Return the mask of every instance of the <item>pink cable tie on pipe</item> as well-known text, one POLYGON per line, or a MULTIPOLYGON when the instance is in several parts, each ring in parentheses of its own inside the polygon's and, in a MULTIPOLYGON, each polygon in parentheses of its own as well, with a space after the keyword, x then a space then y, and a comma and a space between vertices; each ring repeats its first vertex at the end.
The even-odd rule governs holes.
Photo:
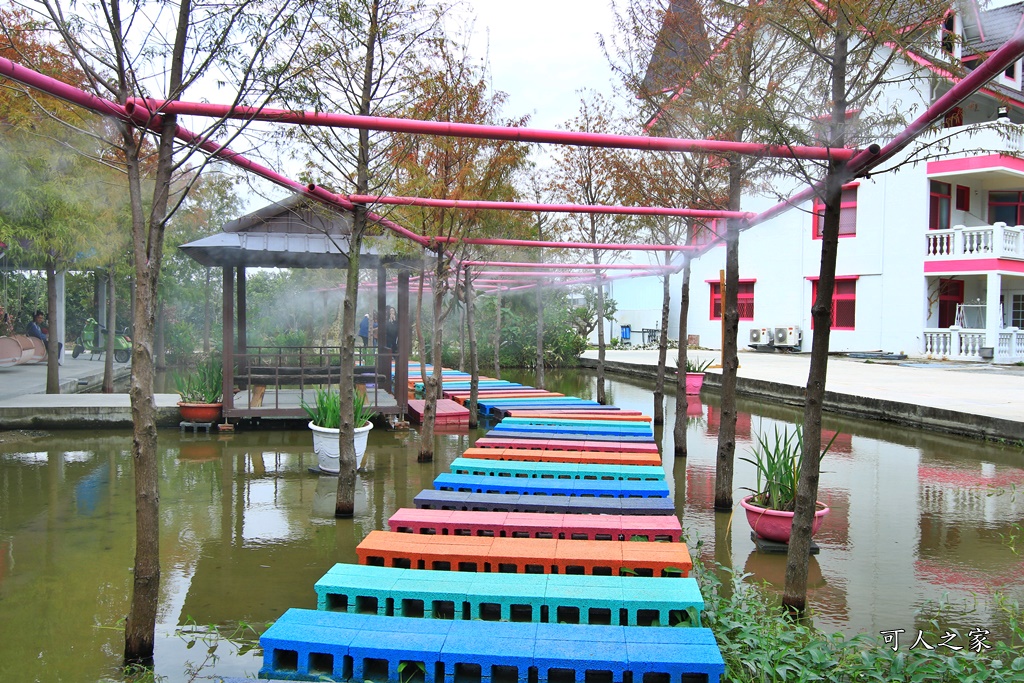
POLYGON ((735 153, 744 155, 825 160, 835 158, 846 160, 852 157, 856 150, 707 140, 701 140, 564 131, 459 123, 301 111, 138 98, 133 98, 133 102, 155 113, 160 112, 209 117, 267 121, 291 124, 347 128, 480 139, 502 140, 610 148, 623 148, 650 151, 704 152, 724 154, 735 153))

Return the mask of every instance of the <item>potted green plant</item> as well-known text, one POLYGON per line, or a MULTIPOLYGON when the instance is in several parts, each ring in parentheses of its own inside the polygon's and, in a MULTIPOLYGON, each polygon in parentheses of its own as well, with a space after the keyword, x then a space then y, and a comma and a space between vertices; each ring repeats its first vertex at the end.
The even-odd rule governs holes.
POLYGON ((222 363, 219 358, 210 356, 199 360, 194 367, 183 373, 173 373, 172 377, 181 399, 178 404, 182 420, 190 422, 215 422, 220 419, 222 408, 221 402, 223 381, 222 363))
MULTIPOLYGON (((744 508, 748 522, 755 533, 762 538, 782 543, 788 543, 794 514, 796 495, 803 455, 802 428, 797 425, 792 431, 788 425, 781 430, 776 426, 772 435, 763 431, 755 434, 752 452, 753 458, 740 458, 756 467, 756 489, 749 489, 753 494, 742 499, 739 504, 744 508)), ((818 501, 812 528, 812 536, 820 527, 825 517, 831 510, 824 504, 818 501)), ((835 439, 835 435, 821 452, 819 460, 825 456, 835 439)))
POLYGON ((691 359, 688 355, 685 361, 685 370, 686 374, 685 389, 687 395, 698 395, 702 387, 705 370, 713 364, 713 359, 704 360, 696 359, 691 359))
MULTIPOLYGON (((301 405, 310 418, 308 425, 313 435, 314 451, 317 455, 319 469, 325 473, 336 474, 340 471, 340 445, 339 441, 340 423, 340 393, 327 389, 317 389, 314 404, 310 405, 302 400, 301 405)), ((366 403, 366 395, 358 391, 354 391, 353 396, 355 431, 354 444, 357 461, 363 456, 366 450, 369 431, 374 427, 370 421, 376 414, 366 403)))

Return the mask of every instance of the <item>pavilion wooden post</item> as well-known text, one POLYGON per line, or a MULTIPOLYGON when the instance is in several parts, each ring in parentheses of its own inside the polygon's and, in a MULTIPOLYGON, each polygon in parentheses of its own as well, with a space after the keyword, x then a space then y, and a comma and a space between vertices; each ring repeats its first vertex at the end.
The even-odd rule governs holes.
POLYGON ((231 266, 224 266, 223 271, 222 304, 223 308, 222 357, 223 368, 222 401, 224 410, 234 409, 233 392, 234 360, 233 356, 234 342, 234 313, 233 309, 234 289, 234 274, 231 266))
POLYGON ((237 323, 236 348, 237 354, 241 357, 247 353, 247 331, 246 308, 246 274, 244 266, 237 266, 237 291, 236 295, 237 303, 237 323))
POLYGON ((386 320, 387 296, 386 286, 387 282, 385 267, 381 264, 377 269, 377 316, 378 320, 377 335, 378 342, 377 346, 376 377, 375 382, 378 391, 382 388, 391 391, 391 355, 386 355, 386 351, 390 353, 386 344, 387 318, 386 320))
POLYGON ((398 343, 398 354, 395 370, 394 394, 404 420, 407 411, 408 395, 408 368, 411 346, 411 337, 412 327, 410 323, 409 300, 409 282, 410 278, 408 270, 402 268, 398 273, 397 312, 397 319, 399 328, 398 343))

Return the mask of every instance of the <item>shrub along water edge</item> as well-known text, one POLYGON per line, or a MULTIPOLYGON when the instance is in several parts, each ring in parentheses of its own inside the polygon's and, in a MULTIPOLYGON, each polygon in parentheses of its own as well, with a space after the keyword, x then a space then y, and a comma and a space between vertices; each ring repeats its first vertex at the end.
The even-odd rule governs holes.
MULTIPOLYGON (((986 641, 990 648, 975 652, 969 649, 967 640, 961 639, 962 650, 945 652, 940 648, 907 650, 913 642, 913 636, 896 651, 880 635, 868 634, 848 637, 843 634, 825 634, 804 622, 793 619, 762 587, 744 581, 744 577, 718 564, 717 571, 728 578, 724 582, 715 572, 695 564, 694 571, 706 604, 703 625, 714 631, 726 665, 723 683, 793 683, 809 681, 825 681, 841 683, 881 682, 928 683, 1018 683, 1024 679, 1024 612, 1018 602, 999 597, 996 602, 1000 614, 1005 618, 1011 634, 1009 641, 986 641)), ((933 622, 935 629, 931 642, 934 646, 940 632, 938 622, 933 622)))

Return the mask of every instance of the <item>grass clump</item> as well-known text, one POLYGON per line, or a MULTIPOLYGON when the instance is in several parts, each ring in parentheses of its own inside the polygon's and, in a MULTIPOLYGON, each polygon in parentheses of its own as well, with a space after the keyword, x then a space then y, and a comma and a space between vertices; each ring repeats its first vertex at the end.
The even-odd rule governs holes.
MULTIPOLYGON (((316 389, 314 405, 309 405, 303 400, 301 405, 315 426, 328 429, 340 429, 340 393, 327 389, 316 389)), ((364 427, 377 414, 367 404, 367 397, 359 392, 353 392, 354 421, 356 427, 364 427)))

